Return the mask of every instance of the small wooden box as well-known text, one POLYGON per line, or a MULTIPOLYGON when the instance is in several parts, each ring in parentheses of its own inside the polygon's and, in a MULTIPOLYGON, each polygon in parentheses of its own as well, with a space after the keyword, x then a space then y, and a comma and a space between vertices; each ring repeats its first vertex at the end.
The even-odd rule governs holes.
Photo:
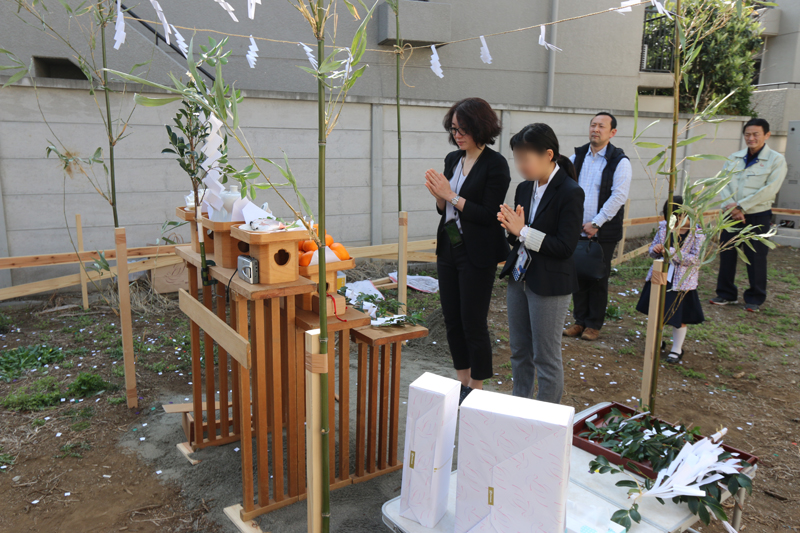
POLYGON ((215 264, 224 268, 237 268, 238 255, 245 255, 249 253, 249 245, 231 236, 231 228, 243 224, 243 221, 229 222, 218 222, 212 221, 205 217, 202 217, 201 221, 204 228, 213 231, 213 238, 214 242, 213 251, 215 264))
MULTIPOLYGON (((339 294, 329 294, 325 300, 327 305, 326 316, 331 317, 344 315, 346 308, 346 301, 345 297, 339 294)), ((313 293, 310 295, 311 301, 311 310, 316 313, 320 313, 320 297, 319 293, 313 293)))
MULTIPOLYGON (((336 293, 338 271, 349 270, 355 268, 355 259, 352 258, 347 260, 330 263, 326 263, 326 275, 327 291, 332 294, 336 293)), ((301 276, 316 282, 318 281, 319 265, 301 266, 299 271, 301 276)))
MULTIPOLYGON (((200 249, 197 229, 197 225, 195 219, 195 208, 180 207, 176 207, 176 216, 181 220, 188 222, 190 227, 192 251, 196 253, 200 253, 200 249)), ((213 234, 211 235, 207 235, 204 240, 206 252, 208 254, 213 254, 214 248, 213 234)), ((201 216, 206 216, 208 213, 201 213, 201 216)))
POLYGON ((243 244, 247 245, 249 249, 248 255, 258 260, 259 266, 259 283, 269 285, 296 281, 299 277, 299 259, 298 242, 308 239, 308 232, 303 230, 296 231, 264 232, 257 232, 240 229, 239 225, 231 227, 231 234, 232 238, 243 244))

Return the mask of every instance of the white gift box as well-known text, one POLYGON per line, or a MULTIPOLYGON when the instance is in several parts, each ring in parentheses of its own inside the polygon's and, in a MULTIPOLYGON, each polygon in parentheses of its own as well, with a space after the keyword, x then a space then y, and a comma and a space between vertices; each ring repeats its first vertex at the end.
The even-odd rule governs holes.
POLYGON ((455 533, 552 533, 566 531, 566 508, 574 408, 475 389, 461 405, 459 433, 455 533))
POLYGON ((400 508, 401 516, 418 522, 424 526, 432 528, 440 521, 447 509, 460 391, 460 382, 430 373, 424 373, 411 384, 409 389, 400 508))
POLYGON ((610 521, 610 518, 617 509, 617 506, 607 505, 594 505, 576 501, 568 500, 567 505, 567 524, 566 533, 625 533, 625 528, 619 524, 610 521))

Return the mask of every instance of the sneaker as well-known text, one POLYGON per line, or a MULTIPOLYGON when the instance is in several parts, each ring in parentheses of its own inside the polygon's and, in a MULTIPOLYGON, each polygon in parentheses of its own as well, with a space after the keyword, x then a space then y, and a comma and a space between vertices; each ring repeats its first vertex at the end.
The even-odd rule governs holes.
POLYGON ((568 328, 562 331, 562 336, 573 337, 580 337, 583 332, 585 327, 577 324, 575 324, 568 328))
POLYGON ((760 306, 756 304, 746 304, 745 303, 744 308, 746 311, 756 313, 754 312, 759 312, 759 308, 760 306))
POLYGON ((726 305, 736 304, 738 300, 728 300, 725 298, 717 296, 718 297, 713 298, 709 300, 711 304, 723 306, 726 305))
POLYGON ((459 407, 473 389, 469 387, 462 384, 461 389, 459 401, 459 407))
POLYGON ((600 331, 596 329, 590 328, 586 328, 581 336, 582 340, 590 341, 594 341, 598 339, 600 335, 600 331))

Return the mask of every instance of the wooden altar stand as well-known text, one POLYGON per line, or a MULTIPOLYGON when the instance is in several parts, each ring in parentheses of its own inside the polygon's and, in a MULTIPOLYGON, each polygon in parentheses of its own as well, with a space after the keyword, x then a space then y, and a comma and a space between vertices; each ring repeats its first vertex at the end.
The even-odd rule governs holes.
MULTIPOLYGON (((316 282, 299 276, 295 281, 270 285, 245 283, 232 267, 210 266, 210 276, 219 283, 197 289, 201 258, 189 245, 176 247, 176 252, 187 264, 190 292, 180 292, 180 307, 190 319, 192 362, 192 404, 164 406, 167 412, 182 412, 187 442, 178 446, 185 451, 238 442, 241 449, 243 499, 239 516, 243 522, 306 498, 305 384, 305 332, 319 328, 319 313, 303 308, 317 288, 316 282)), ((338 488, 401 468, 397 455, 401 342, 427 335, 425 327, 372 328, 368 316, 353 309, 337 307, 336 316, 328 316, 329 399, 331 488, 338 488), (357 396, 355 464, 350 465, 350 392, 350 339, 358 343, 358 371, 355 386, 357 396)))

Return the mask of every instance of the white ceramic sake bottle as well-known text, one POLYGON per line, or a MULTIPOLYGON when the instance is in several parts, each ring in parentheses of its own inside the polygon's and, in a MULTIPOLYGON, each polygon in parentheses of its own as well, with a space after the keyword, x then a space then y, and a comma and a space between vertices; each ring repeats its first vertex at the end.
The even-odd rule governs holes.
POLYGON ((232 219, 232 212, 234 204, 237 200, 241 199, 241 194, 238 185, 230 185, 230 189, 221 193, 220 195, 223 201, 223 212, 220 214, 224 217, 223 222, 230 222, 232 219))

